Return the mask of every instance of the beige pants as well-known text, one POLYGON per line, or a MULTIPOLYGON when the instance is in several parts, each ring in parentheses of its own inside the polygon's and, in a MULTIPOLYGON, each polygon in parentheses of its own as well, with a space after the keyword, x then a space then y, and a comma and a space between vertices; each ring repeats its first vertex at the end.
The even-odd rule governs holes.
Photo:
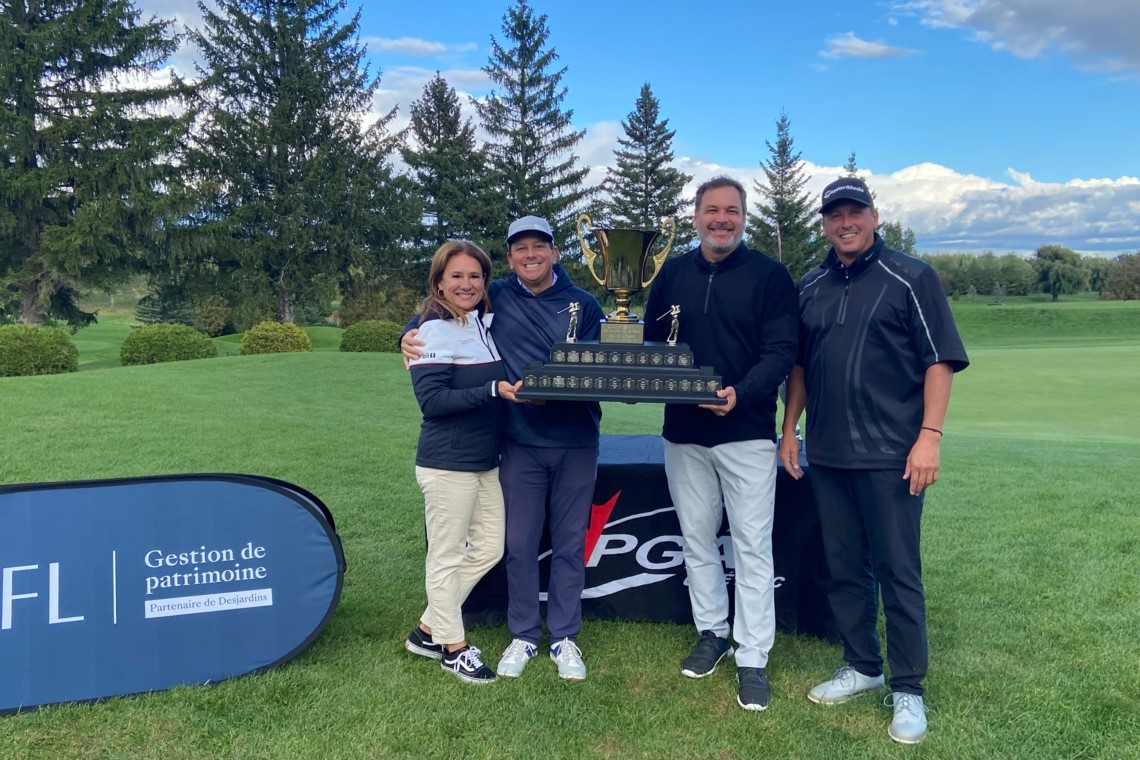
POLYGON ((415 467, 417 481, 425 496, 425 510, 428 544, 425 566, 425 583, 428 605, 420 621, 431 629, 433 640, 441 644, 454 644, 466 640, 460 608, 474 586, 502 557, 505 537, 504 503, 498 477, 498 468, 481 472, 464 472, 421 467, 415 467))

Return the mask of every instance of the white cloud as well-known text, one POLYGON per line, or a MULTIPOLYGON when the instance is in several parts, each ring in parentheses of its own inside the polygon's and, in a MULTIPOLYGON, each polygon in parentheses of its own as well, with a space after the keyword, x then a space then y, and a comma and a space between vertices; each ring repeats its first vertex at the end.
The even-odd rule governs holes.
MULTIPOLYGON (((373 111, 376 115, 389 113, 394 107, 398 107, 399 113, 390 126, 391 131, 398 131, 407 127, 410 121, 410 105, 422 96, 424 87, 437 74, 436 70, 420 67, 402 66, 381 70, 381 83, 373 99, 373 111)), ((487 76, 481 69, 451 69, 438 72, 458 94, 464 118, 471 117, 478 125, 478 119, 471 98, 486 91, 491 86, 487 76)))
POLYGON ((880 41, 869 41, 859 38, 851 31, 844 34, 828 37, 825 41, 826 48, 820 51, 819 55, 826 58, 857 58, 884 59, 904 57, 914 55, 917 51, 907 48, 892 46, 880 41))
MULTIPOLYGON (((1027 173, 1008 168, 1009 181, 999 182, 932 163, 921 163, 882 175, 865 169, 859 172, 876 193, 881 221, 897 221, 915 231, 920 251, 1029 252, 1046 243, 1058 243, 1082 252, 1105 253, 1140 250, 1140 178, 1127 176, 1115 178, 1077 178, 1062 182, 1040 182, 1027 173)), ((703 157, 678 156, 676 167, 694 178, 685 189, 691 198, 698 184, 717 175, 728 175, 745 184, 750 209, 756 199, 755 182, 765 179, 759 164, 747 167, 728 166, 703 157)), ((578 153, 593 167, 589 181, 599 181, 612 161, 621 124, 606 122, 589 127, 590 145, 578 153)), ((816 164, 805 160, 804 171, 810 178, 804 188, 815 200, 829 182, 845 173, 844 167, 816 164)))
MULTIPOLYGON (((920 251, 961 250, 1030 251, 1045 243, 1059 243, 1078 250, 1096 252, 1140 249, 1140 232, 1135 221, 1140 207, 1140 178, 1124 176, 1117 178, 1074 179, 1064 182, 1039 182, 1026 173, 1011 168, 1006 171, 1011 181, 1001 182, 958 172, 938 164, 922 163, 888 174, 860 173, 876 192, 881 220, 895 220, 915 230, 920 251)), ((819 192, 827 181, 841 173, 841 169, 826 167, 808 183, 808 189, 819 192)))
POLYGON ((894 5, 896 12, 918 15, 926 26, 938 28, 957 28, 971 30, 977 40, 1021 58, 1032 58, 1049 51, 1058 51, 1070 57, 1084 68, 1125 75, 1140 72, 1140 49, 1135 40, 1135 30, 1140 27, 1140 3, 1135 0, 1084 0, 1080 3, 1069 0, 912 0, 894 5))
POLYGON ((408 37, 397 38, 369 37, 363 37, 362 42, 374 53, 402 54, 419 57, 439 56, 449 53, 456 53, 469 52, 477 49, 477 45, 473 43, 464 43, 452 45, 440 42, 408 37))

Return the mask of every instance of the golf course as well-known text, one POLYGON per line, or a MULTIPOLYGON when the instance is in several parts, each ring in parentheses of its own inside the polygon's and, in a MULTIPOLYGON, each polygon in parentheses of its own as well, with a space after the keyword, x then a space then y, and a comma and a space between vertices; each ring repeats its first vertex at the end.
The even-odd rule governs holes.
MULTIPOLYGON (((732 664, 699 681, 682 677, 678 668, 696 633, 685 625, 586 621, 579 640, 590 674, 583 683, 562 683, 544 651, 520 679, 473 688, 441 673, 437 664, 405 652, 402 642, 423 608, 423 499, 412 472, 420 415, 398 353, 339 353, 339 328, 308 328, 313 352, 239 356, 240 335, 217 338, 218 358, 142 366, 119 367, 118 346, 131 329, 130 309, 104 307, 98 324, 75 333, 81 371, 64 375, 0 378, 0 483, 9 484, 181 473, 248 473, 287 480, 316 494, 333 512, 348 564, 340 606, 320 637, 301 655, 276 670, 207 686, 190 686, 91 704, 66 705, 0 718, 0 758, 214 758, 298 760, 302 758, 709 758, 1140 758, 1140 400, 1140 303, 1031 295, 991 306, 984 298, 952 304, 972 365, 955 378, 942 447, 942 479, 927 493, 922 556, 928 605, 930 672, 925 682, 930 734, 918 747, 897 746, 885 734, 889 716, 880 692, 832 708, 809 703, 804 694, 842 664, 840 647, 814 638, 779 633, 769 664, 773 703, 762 714, 737 708, 732 664)), ((602 433, 659 433, 660 406, 605 404, 602 433)), ((493 664, 512 637, 503 625, 473 629, 469 637, 493 664)))

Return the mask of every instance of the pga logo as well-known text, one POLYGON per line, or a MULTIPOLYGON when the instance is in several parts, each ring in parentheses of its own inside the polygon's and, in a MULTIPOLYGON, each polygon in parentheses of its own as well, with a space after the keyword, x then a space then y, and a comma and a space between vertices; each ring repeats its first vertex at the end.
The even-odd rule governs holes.
MULTIPOLYGON (((677 534, 644 535, 645 531, 634 532, 608 532, 622 524, 629 531, 633 523, 640 521, 647 526, 654 524, 647 518, 673 509, 669 508, 629 516, 607 523, 591 547, 588 542, 587 569, 612 567, 626 576, 603 584, 612 591, 659 582, 675 576, 684 566, 684 538, 677 534), (630 566, 629 560, 633 561, 634 567, 630 566)), ((717 545, 727 581, 732 582, 736 573, 731 534, 718 535, 717 545)), ((777 575, 773 580, 773 588, 779 588, 785 579, 777 575)))

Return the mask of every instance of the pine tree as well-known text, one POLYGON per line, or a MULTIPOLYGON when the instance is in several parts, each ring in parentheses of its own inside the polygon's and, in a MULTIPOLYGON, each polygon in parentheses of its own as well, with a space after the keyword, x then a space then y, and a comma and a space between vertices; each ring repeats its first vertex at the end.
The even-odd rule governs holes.
POLYGON ((668 119, 659 119, 659 100, 653 95, 649 83, 644 83, 634 109, 621 123, 626 137, 618 138, 619 147, 615 152, 615 167, 608 168, 603 188, 611 197, 606 206, 613 225, 640 229, 656 229, 667 216, 680 223, 692 201, 681 198, 685 185, 693 178, 670 166, 674 159, 672 144, 675 130, 668 130, 668 119))
POLYGON ((401 152, 405 163, 410 167, 424 204, 422 218, 416 238, 425 252, 432 252, 447 239, 468 239, 487 248, 491 236, 502 224, 506 214, 488 178, 485 152, 476 148, 475 130, 470 120, 463 119, 457 93, 438 72, 425 87, 421 97, 411 105, 410 133, 414 143, 404 147, 401 152))
POLYGON ((783 262, 795 280, 822 261, 829 247, 819 228, 816 205, 810 195, 803 189, 809 178, 805 176, 801 154, 794 150, 794 142, 790 130, 790 120, 785 112, 777 121, 777 139, 775 144, 765 141, 771 157, 761 163, 767 181, 763 184, 758 182, 753 185, 759 196, 747 229, 752 246, 783 262))
POLYGON ((204 30, 192 34, 202 53, 201 122, 193 165, 210 196, 203 212, 204 227, 214 233, 219 253, 237 265, 235 275, 247 290, 273 293, 279 322, 296 322, 299 301, 317 297, 331 279, 345 276, 352 264, 364 255, 365 231, 373 221, 376 173, 392 143, 383 139, 391 114, 366 130, 361 123, 380 79, 370 76, 359 39, 359 12, 341 22, 346 0, 219 0, 209 5, 200 1, 204 30))
POLYGON ((845 176, 850 177, 857 177, 858 171, 856 163, 856 154, 853 149, 850 154, 846 165, 845 166, 845 176))
POLYGON ((178 180, 176 153, 186 130, 184 117, 170 115, 189 91, 176 77, 168 84, 136 84, 157 71, 178 45, 167 20, 143 19, 129 0, 5 0, 0 6, 0 310, 25 323, 42 324, 51 318, 77 327, 94 322, 95 314, 84 312, 76 302, 80 285, 104 289, 124 279, 150 255, 167 247, 172 226, 162 222, 172 211, 178 180))
POLYGON ((558 55, 548 44, 547 15, 536 16, 525 0, 519 0, 502 18, 503 45, 492 37, 492 53, 484 70, 497 88, 484 100, 475 102, 483 127, 490 137, 487 147, 494 183, 506 202, 506 217, 494 237, 501 239, 510 220, 528 214, 543 216, 556 228, 556 242, 568 243, 575 218, 594 191, 583 186, 589 167, 578 167, 578 157, 572 153, 586 132, 571 129, 572 110, 562 109, 568 89, 560 83, 567 68, 552 69, 558 55))

